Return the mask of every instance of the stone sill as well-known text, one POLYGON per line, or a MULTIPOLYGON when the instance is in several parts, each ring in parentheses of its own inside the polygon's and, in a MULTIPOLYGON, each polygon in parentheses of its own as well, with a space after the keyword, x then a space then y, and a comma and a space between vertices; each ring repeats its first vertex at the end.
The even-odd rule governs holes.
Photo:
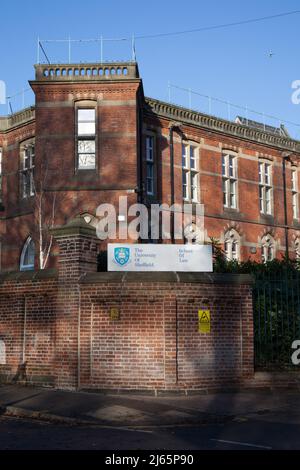
POLYGON ((53 269, 44 269, 46 270, 28 271, 4 272, 0 274, 0 284, 9 281, 17 281, 21 282, 26 281, 36 281, 46 279, 57 279, 58 275, 57 270, 53 269))
POLYGON ((191 273, 175 272, 129 272, 125 273, 119 272, 100 272, 98 273, 87 273, 78 281, 82 284, 101 283, 117 282, 118 283, 126 282, 145 283, 151 283, 155 282, 159 283, 163 282, 170 283, 190 283, 209 284, 252 285, 254 281, 251 275, 245 274, 236 274, 204 273, 199 273, 195 272, 191 273))

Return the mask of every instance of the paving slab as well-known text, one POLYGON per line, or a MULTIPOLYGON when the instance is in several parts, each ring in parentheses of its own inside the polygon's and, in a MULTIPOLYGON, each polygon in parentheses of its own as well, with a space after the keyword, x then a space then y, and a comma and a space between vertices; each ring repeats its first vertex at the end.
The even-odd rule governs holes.
POLYGON ((216 393, 205 395, 201 394, 188 396, 149 396, 134 394, 125 394, 76 392, 15 385, 0 385, 0 406, 2 413, 48 420, 63 421, 72 424, 88 424, 110 426, 162 426, 225 423, 229 421, 241 421, 251 419, 262 419, 272 421, 278 419, 283 421, 292 419, 294 423, 300 423, 300 413, 298 409, 298 392, 253 391, 240 393, 216 393))

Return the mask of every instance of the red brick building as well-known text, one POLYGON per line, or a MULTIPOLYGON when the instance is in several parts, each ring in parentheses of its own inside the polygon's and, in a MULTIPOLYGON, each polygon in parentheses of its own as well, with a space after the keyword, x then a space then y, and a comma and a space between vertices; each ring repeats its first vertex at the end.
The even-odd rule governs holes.
MULTIPOLYGON (((0 218, 1 260, 1 271, 13 271, 41 265, 37 252, 40 232, 38 228, 40 223, 44 229, 43 237, 47 239, 47 226, 64 224, 79 214, 94 216, 98 205, 107 202, 117 205, 119 196, 128 196, 129 204, 137 202, 181 203, 185 201, 205 204, 205 236, 208 241, 211 236, 221 242, 229 258, 264 260, 285 255, 287 248, 291 259, 300 255, 299 170, 300 142, 291 139, 283 127, 275 128, 239 118, 234 123, 166 103, 144 96, 142 83, 136 63, 116 63, 111 64, 37 65, 35 80, 30 82, 36 98, 35 106, 0 120, 1 196, 0 218)), ((57 247, 53 241, 47 267, 56 266, 57 247)))

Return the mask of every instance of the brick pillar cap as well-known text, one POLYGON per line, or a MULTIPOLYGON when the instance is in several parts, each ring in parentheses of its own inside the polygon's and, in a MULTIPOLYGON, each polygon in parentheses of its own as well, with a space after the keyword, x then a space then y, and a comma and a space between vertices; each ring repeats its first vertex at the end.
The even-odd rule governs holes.
POLYGON ((56 238, 66 238, 74 236, 81 236, 79 235, 86 236, 92 238, 97 238, 96 233, 96 228, 90 225, 85 221, 83 217, 77 216, 69 221, 66 225, 60 226, 55 227, 50 230, 51 234, 56 238))

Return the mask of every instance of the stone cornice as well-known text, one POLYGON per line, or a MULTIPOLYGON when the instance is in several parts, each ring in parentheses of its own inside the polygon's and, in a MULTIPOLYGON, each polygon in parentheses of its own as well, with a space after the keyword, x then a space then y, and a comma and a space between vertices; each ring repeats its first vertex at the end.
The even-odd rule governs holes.
MULTIPOLYGON (((60 97, 66 98, 71 102, 80 99, 92 99, 101 101, 104 99, 104 95, 109 95, 113 94, 116 95, 130 92, 133 94, 136 90, 129 85, 132 85, 133 81, 120 84, 114 82, 112 87, 108 87, 106 83, 97 86, 97 84, 83 84, 81 88, 78 83, 68 84, 62 87, 60 83, 51 83, 49 87, 45 88, 44 85, 40 90, 36 89, 35 91, 38 101, 42 101, 46 99, 48 101, 52 100, 58 107, 60 103, 54 99, 60 97)), ((34 88, 37 84, 36 82, 31 82, 34 88)))
POLYGON ((294 152, 300 153, 300 141, 294 140, 290 138, 276 135, 253 128, 242 125, 223 119, 208 115, 175 105, 151 98, 145 97, 145 103, 144 107, 146 112, 153 113, 160 117, 179 121, 184 124, 191 125, 214 132, 225 134, 231 137, 247 140, 282 150, 288 150, 294 152))
POLYGON ((50 232, 56 239, 61 238, 67 238, 71 237, 84 236, 96 239, 97 237, 96 232, 96 228, 86 223, 82 217, 76 217, 70 220, 66 225, 52 228, 50 232))

